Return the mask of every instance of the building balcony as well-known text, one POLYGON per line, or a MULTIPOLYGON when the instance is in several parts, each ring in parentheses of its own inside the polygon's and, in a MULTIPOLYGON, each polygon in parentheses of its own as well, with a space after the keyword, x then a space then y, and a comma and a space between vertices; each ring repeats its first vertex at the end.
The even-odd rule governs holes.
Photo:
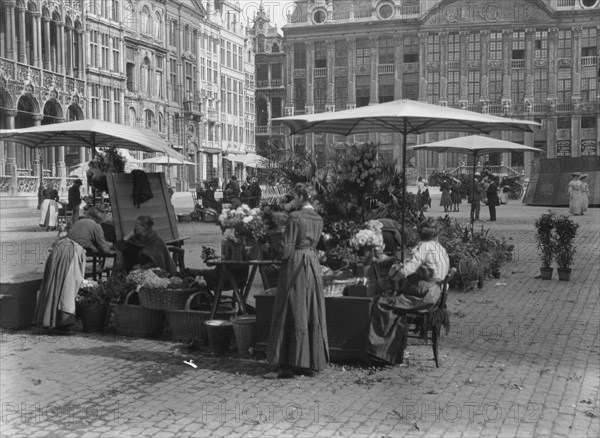
POLYGON ((212 109, 208 109, 207 112, 207 117, 209 121, 218 122, 219 120, 218 112, 216 110, 212 109))
POLYGON ((448 61, 447 64, 448 71, 459 71, 460 69, 460 61, 448 61))
POLYGON ((569 103, 559 102, 556 106, 556 112, 571 112, 572 110, 572 103, 568 102, 569 103))
POLYGON ((502 104, 489 104, 488 109, 489 114, 494 114, 496 115, 501 114, 503 113, 502 104))
POLYGON ((534 103, 533 106, 533 112, 536 113, 546 113, 547 111, 548 106, 547 103, 534 103))
POLYGON ((378 67, 378 73, 381 74, 393 74, 395 70, 395 65, 393 64, 380 64, 378 67))
POLYGON ((524 69, 525 67, 526 60, 524 59, 511 59, 511 68, 514 69, 524 69))
POLYGON ((258 136, 267 135, 267 136, 271 135, 271 126, 267 125, 268 126, 256 126, 255 129, 255 135, 258 136))
POLYGON ((581 57, 581 64, 580 64, 582 67, 587 66, 596 66, 598 63, 598 57, 596 56, 588 56, 584 57, 581 57))
POLYGON ((183 106, 184 114, 190 116, 197 117, 201 117, 202 115, 200 102, 192 100, 188 100, 183 102, 183 106))
POLYGON ((556 7, 560 9, 567 8, 572 8, 576 6, 576 1, 578 0, 556 0, 556 3, 557 1, 556 7))
POLYGON ((327 75, 327 68, 315 68, 314 67, 313 72, 315 78, 320 77, 326 77, 327 75))

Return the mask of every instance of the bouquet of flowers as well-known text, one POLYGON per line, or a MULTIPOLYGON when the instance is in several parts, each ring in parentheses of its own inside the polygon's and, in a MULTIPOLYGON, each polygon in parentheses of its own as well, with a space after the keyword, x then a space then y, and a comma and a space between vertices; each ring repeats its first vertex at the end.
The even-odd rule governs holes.
POLYGON ((222 228, 225 229, 224 235, 225 239, 238 243, 245 240, 250 240, 256 242, 261 242, 266 238, 267 232, 267 228, 260 213, 260 209, 256 208, 252 209, 245 204, 236 209, 232 209, 224 208, 222 213, 219 217, 219 222, 222 228))
POLYGON ((383 226, 380 221, 370 220, 365 225, 366 228, 358 231, 350 240, 350 244, 354 249, 358 250, 361 248, 370 246, 381 252, 384 245, 382 231, 383 226))
POLYGON ((101 282, 84 279, 81 284, 76 297, 76 303, 81 306, 86 307, 92 306, 96 304, 106 305, 113 301, 115 301, 119 298, 123 284, 117 280, 111 279, 101 282))

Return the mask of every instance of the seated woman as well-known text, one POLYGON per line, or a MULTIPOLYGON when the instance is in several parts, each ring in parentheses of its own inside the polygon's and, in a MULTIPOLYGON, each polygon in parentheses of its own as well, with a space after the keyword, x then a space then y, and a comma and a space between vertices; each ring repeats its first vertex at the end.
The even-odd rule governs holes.
POLYGON ((425 309, 435 304, 441 296, 443 282, 448 273, 450 265, 448 254, 442 245, 438 242, 437 237, 439 232, 437 224, 432 217, 418 224, 417 231, 421 240, 412 251, 409 258, 405 262, 393 265, 389 273, 393 281, 400 282, 400 294, 395 300, 394 306, 401 309, 411 310, 416 309, 425 309))
POLYGON ((401 226, 399 222, 393 219, 387 218, 377 218, 376 220, 383 224, 382 233, 384 244, 384 253, 391 256, 396 256, 398 250, 402 248, 401 226))
POLYGON ((74 223, 68 233, 68 237, 83 247, 88 255, 97 253, 98 254, 113 255, 114 251, 111 246, 106 240, 103 228, 101 224, 105 221, 105 212, 103 208, 99 206, 95 206, 88 209, 85 216, 74 223))
POLYGON ((165 243, 153 229, 154 222, 150 216, 139 216, 136 220, 133 230, 114 245, 119 252, 118 259, 115 263, 121 267, 121 269, 127 273, 136 268, 144 269, 159 268, 171 274, 176 273, 176 266, 165 243))

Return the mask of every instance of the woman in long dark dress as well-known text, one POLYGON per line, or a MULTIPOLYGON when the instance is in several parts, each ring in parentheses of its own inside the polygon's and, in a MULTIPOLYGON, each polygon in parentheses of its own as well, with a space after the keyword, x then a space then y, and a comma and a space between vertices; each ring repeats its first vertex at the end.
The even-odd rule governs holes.
POLYGON ((297 184, 294 190, 294 201, 298 210, 290 215, 286 228, 284 253, 274 305, 272 324, 267 354, 267 358, 270 363, 278 365, 278 372, 266 374, 264 378, 291 378, 295 373, 311 375, 325 368, 329 360, 322 276, 316 250, 323 228, 323 220, 314 210, 310 202, 311 197, 309 185, 297 184))

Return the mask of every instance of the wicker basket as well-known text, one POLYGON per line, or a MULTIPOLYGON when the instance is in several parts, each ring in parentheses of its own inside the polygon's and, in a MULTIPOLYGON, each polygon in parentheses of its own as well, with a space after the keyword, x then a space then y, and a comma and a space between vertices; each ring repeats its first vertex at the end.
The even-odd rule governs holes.
MULTIPOLYGON (((206 292, 197 292, 189 296, 185 305, 185 310, 167 310, 165 313, 171 332, 172 339, 180 341, 196 341, 206 345, 207 337, 204 322, 210 319, 212 309, 202 310, 190 310, 190 306, 194 298, 201 294, 208 294, 212 300, 212 296, 206 292)), ((215 316, 216 319, 228 320, 236 314, 236 310, 227 306, 218 306, 215 316)))
POLYGON ((349 278, 337 278, 334 276, 323 276, 324 294, 325 297, 341 297, 345 295, 343 295, 344 289, 348 286, 359 284, 363 280, 355 277, 349 278))
POLYGON ((132 291, 127 296, 124 304, 110 304, 113 311, 117 335, 136 337, 141 337, 158 338, 162 335, 165 324, 165 317, 162 311, 144 308, 138 305, 133 305, 129 304, 129 300, 132 295, 138 292, 132 291))
POLYGON ((140 305, 148 309, 161 310, 181 310, 185 308, 188 297, 194 293, 194 289, 161 289, 141 288, 139 292, 140 305))

